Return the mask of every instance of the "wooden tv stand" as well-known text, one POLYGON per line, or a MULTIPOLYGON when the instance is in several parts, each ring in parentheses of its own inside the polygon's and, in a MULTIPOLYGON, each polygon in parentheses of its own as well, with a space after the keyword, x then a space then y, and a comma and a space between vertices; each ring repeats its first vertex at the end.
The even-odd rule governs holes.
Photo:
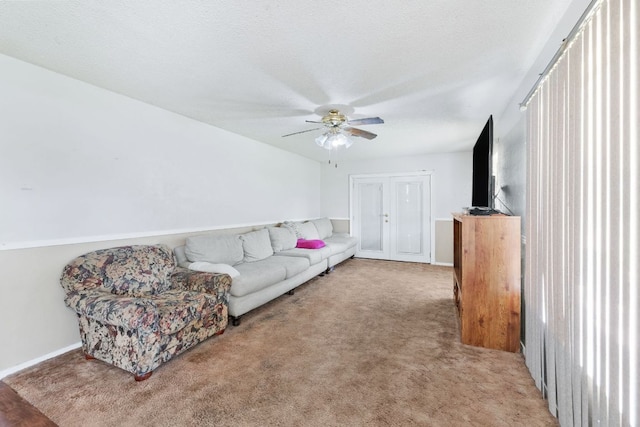
POLYGON ((462 343, 477 346, 514 352, 520 352, 520 316, 521 260, 520 217, 503 215, 477 216, 455 213, 453 222, 454 232, 454 297, 460 321, 461 337, 462 343))

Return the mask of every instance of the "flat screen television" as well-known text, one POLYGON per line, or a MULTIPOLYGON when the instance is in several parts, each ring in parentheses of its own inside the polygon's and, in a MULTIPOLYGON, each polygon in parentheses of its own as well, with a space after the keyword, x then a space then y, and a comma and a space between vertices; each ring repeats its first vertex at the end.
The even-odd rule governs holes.
POLYGON ((494 209, 493 187, 495 182, 492 171, 493 137, 493 121, 492 116, 490 116, 475 144, 473 150, 472 194, 472 206, 482 208, 494 209))

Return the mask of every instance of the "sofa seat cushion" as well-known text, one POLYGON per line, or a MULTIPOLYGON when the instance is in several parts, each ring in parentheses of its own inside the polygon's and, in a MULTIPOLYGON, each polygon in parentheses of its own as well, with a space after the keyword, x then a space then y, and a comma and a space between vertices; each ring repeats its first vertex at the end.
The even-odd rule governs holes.
POLYGON ((310 262, 307 258, 283 257, 279 256, 277 257, 272 257, 270 262, 281 265, 285 268, 286 272, 286 279, 291 278, 307 270, 310 266, 310 262))
POLYGON ((173 334, 185 328, 191 323, 201 318, 206 307, 210 305, 204 294, 197 293, 178 290, 170 290, 165 292, 160 296, 153 299, 158 311, 158 324, 159 332, 164 335, 168 335, 173 334))
POLYGON ((341 233, 339 234, 333 234, 330 238, 325 239, 325 243, 330 250, 332 255, 344 252, 349 249, 357 245, 357 238, 351 236, 345 233, 341 233))
POLYGON ((240 272, 239 276, 233 279, 230 294, 236 297, 240 297, 263 289, 286 279, 287 271, 283 264, 272 262, 273 256, 263 260, 238 264, 234 267, 240 272))
POLYGON ((327 246, 319 249, 309 249, 295 248, 287 250, 282 251, 276 254, 277 256, 300 257, 308 259, 311 265, 315 265, 327 259, 331 254, 331 249, 327 246))

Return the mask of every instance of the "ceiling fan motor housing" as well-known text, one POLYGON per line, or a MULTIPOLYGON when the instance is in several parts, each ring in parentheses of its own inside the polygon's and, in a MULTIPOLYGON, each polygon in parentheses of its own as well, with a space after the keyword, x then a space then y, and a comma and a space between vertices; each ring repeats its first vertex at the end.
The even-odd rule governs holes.
POLYGON ((347 120, 345 115, 341 114, 338 110, 330 110, 328 114, 322 118, 322 122, 328 125, 335 126, 339 126, 341 125, 347 120))

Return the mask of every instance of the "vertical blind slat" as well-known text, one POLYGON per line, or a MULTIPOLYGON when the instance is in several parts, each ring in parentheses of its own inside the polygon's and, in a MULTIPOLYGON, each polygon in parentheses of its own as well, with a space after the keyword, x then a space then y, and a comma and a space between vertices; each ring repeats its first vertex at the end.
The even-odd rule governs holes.
MULTIPOLYGON (((607 31, 608 49, 605 61, 609 68, 606 79, 608 86, 607 91, 608 95, 607 104, 608 111, 607 122, 611 124, 608 128, 608 145, 610 152, 608 183, 606 187, 610 189, 607 203, 611 206, 621 206, 622 196, 620 192, 622 179, 620 172, 620 136, 618 99, 622 97, 619 75, 620 65, 620 32, 616 30, 616 23, 620 23, 620 10, 618 2, 612 2, 608 7, 610 25, 607 31)), ((608 257, 610 284, 610 307, 611 311, 609 329, 618 332, 622 326, 621 318, 623 311, 617 309, 623 302, 620 294, 623 286, 615 286, 621 281, 619 265, 622 255, 621 244, 623 237, 621 230, 622 221, 620 210, 617 212, 610 210, 609 227, 608 257)), ((620 345, 619 332, 609 335, 611 353, 609 357, 612 365, 609 374, 609 387, 617 392, 611 395, 608 425, 620 425, 622 421, 620 415, 621 382, 622 376, 622 359, 623 352, 620 345)))
MULTIPOLYGON (((569 244, 568 251, 571 262, 567 274, 567 286, 572 290, 571 313, 571 367, 567 370, 571 377, 571 391, 572 409, 567 408, 567 412, 571 412, 571 420, 579 420, 581 416, 582 391, 580 375, 581 358, 580 360, 581 315, 579 302, 581 297, 581 293, 576 278, 579 277, 580 266, 579 262, 580 258, 577 252, 581 241, 578 233, 580 229, 581 201, 580 191, 581 157, 576 153, 579 153, 580 117, 579 109, 582 104, 581 87, 581 52, 579 47, 574 47, 567 55, 570 64, 569 85, 570 108, 568 114, 569 151, 571 155, 569 174, 569 204, 570 209, 569 222, 569 244)), ((574 421, 566 424, 569 425, 574 424, 574 421)))
POLYGON ((629 12, 625 26, 629 32, 629 92, 630 96, 629 115, 629 138, 625 141, 631 141, 629 148, 629 174, 626 183, 629 197, 629 210, 625 210, 625 214, 629 215, 628 221, 629 225, 629 246, 625 260, 625 273, 628 272, 627 285, 630 294, 626 306, 629 313, 627 330, 629 350, 625 355, 629 374, 628 405, 634 409, 630 415, 630 425, 640 425, 640 374, 639 370, 640 358, 639 354, 640 348, 640 295, 638 283, 640 283, 639 267, 640 251, 640 231, 638 225, 638 213, 640 209, 639 195, 640 191, 640 151, 638 146, 639 140, 640 112, 639 102, 640 98, 640 85, 638 81, 640 73, 640 29, 640 6, 636 0, 626 0, 625 3, 629 12))

